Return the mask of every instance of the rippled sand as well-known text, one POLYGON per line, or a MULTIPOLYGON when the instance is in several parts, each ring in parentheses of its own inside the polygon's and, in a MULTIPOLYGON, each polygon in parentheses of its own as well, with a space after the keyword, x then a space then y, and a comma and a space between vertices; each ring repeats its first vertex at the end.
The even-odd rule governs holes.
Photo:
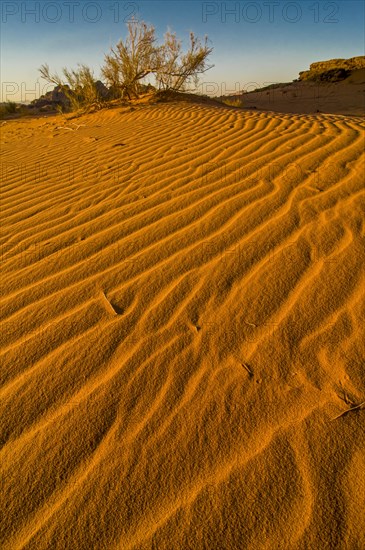
POLYGON ((365 546, 365 448, 364 297, 364 122, 357 117, 246 112, 208 105, 181 102, 110 110, 71 120, 54 117, 3 123, 2 261, 1 480, 1 547, 8 550, 21 549, 289 550, 334 549, 359 550, 365 546))

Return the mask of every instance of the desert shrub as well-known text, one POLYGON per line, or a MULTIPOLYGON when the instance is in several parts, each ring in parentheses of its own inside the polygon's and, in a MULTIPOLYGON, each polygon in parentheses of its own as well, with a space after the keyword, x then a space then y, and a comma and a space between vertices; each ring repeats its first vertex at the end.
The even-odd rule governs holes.
POLYGON ((102 74, 113 91, 114 95, 123 97, 125 95, 130 99, 132 96, 137 97, 140 91, 140 81, 156 69, 158 53, 158 49, 155 45, 156 40, 155 35, 155 30, 153 26, 148 26, 145 22, 130 21, 128 24, 128 35, 125 41, 120 40, 115 48, 111 48, 111 52, 105 56, 105 62, 102 68, 102 74))
POLYGON ((186 91, 187 88, 193 86, 195 89, 198 85, 199 75, 210 69, 212 67, 207 65, 207 59, 212 51, 208 46, 208 38, 206 35, 203 45, 200 39, 192 32, 190 34, 190 43, 188 51, 183 54, 181 41, 177 39, 176 34, 169 31, 165 35, 165 39, 164 44, 160 47, 158 59, 159 61, 156 73, 156 80, 160 89, 179 91, 186 91))
POLYGON ((203 45, 199 38, 190 32, 190 44, 186 53, 182 51, 181 41, 177 39, 176 34, 169 31, 165 34, 165 40, 161 46, 156 43, 154 26, 149 26, 144 22, 133 20, 128 23, 128 34, 126 39, 119 42, 105 58, 105 62, 102 71, 104 77, 113 90, 123 97, 125 95, 129 98, 138 96, 141 91, 141 81, 149 75, 154 75, 159 90, 186 91, 187 87, 193 85, 197 86, 199 75, 212 67, 207 64, 207 59, 212 50, 208 45, 208 40, 206 36, 203 45))
POLYGON ((242 108, 244 105, 243 99, 241 98, 233 97, 231 98, 227 97, 223 97, 221 100, 223 104, 224 104, 228 106, 239 108, 242 108))
POLYGON ((8 117, 8 115, 16 115, 17 118, 20 117, 29 115, 30 113, 28 106, 23 104, 18 104, 14 102, 7 101, 6 103, 0 104, 0 119, 3 119, 8 117))
MULTIPOLYGON (((150 75, 154 77, 159 91, 187 91, 188 87, 197 86, 199 75, 211 68, 207 63, 207 59, 212 50, 208 45, 208 40, 206 36, 203 43, 194 33, 190 33, 190 45, 185 53, 182 49, 181 42, 172 31, 166 32, 163 45, 157 45, 154 27, 142 21, 132 20, 127 24, 128 32, 126 40, 120 40, 117 44, 105 57, 104 63, 101 72, 110 89, 105 88, 104 84, 95 80, 92 70, 85 65, 79 65, 76 70, 64 68, 62 78, 56 73, 52 74, 47 63, 38 68, 41 75, 47 82, 57 85, 57 92, 61 92, 72 110, 93 106, 100 107, 108 100, 126 97, 130 99, 137 97, 149 88, 142 81, 150 75)), ((62 105, 63 110, 68 105, 62 105)))
POLYGON ((12 114, 16 113, 17 109, 17 104, 14 102, 8 101, 5 105, 5 109, 7 113, 12 114))
POLYGON ((45 64, 40 67, 39 71, 42 77, 48 82, 56 85, 62 91, 69 102, 72 111, 94 105, 99 106, 103 103, 103 99, 98 89, 97 84, 92 71, 88 66, 82 64, 78 65, 78 69, 71 69, 63 68, 63 80, 57 73, 51 74, 48 64, 45 64))
POLYGON ((4 118, 6 115, 11 114, 15 114, 17 111, 17 104, 14 102, 7 101, 7 102, 0 105, 0 118, 4 118))

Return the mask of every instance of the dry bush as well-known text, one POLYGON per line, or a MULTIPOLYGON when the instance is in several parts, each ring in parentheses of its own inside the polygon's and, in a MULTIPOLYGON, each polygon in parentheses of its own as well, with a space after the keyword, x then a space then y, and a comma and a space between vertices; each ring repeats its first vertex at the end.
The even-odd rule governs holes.
POLYGON ((69 101, 72 110, 76 110, 94 105, 99 106, 103 103, 103 99, 100 95, 97 88, 95 79, 92 70, 87 66, 83 64, 78 65, 78 69, 71 69, 63 68, 63 72, 64 80, 57 73, 51 74, 48 64, 45 64, 40 67, 39 71, 42 77, 48 82, 59 86, 69 101))
POLYGON ((155 45, 155 30, 153 26, 148 26, 143 22, 134 21, 128 22, 128 35, 125 41, 120 40, 116 47, 111 49, 111 53, 105 56, 105 62, 102 68, 102 74, 113 91, 115 96, 124 97, 125 94, 130 100, 132 96, 138 97, 140 89, 140 81, 156 69, 158 54, 158 49, 155 45))
MULTIPOLYGON (((159 90, 176 92, 185 91, 192 86, 197 86, 199 75, 212 68, 207 63, 207 59, 213 49, 208 46, 208 37, 204 38, 204 43, 191 31, 189 48, 186 52, 182 51, 181 41, 169 30, 165 35, 164 43, 160 45, 156 44, 155 28, 142 21, 132 20, 127 24, 128 32, 126 40, 120 40, 116 46, 106 56, 101 72, 109 87, 108 99, 125 97, 129 99, 136 98, 146 87, 142 83, 145 78, 150 75, 154 76, 159 90)), ((38 71, 46 81, 59 87, 69 101, 72 110, 94 106, 102 106, 104 100, 100 95, 92 70, 85 65, 79 65, 77 70, 69 70, 63 67, 63 75, 62 79, 57 73, 51 74, 48 64, 43 64, 38 71)))
POLYGON ((177 39, 176 34, 169 31, 165 34, 165 42, 161 47, 159 53, 159 66, 156 72, 156 79, 160 89, 179 91, 191 90, 191 85, 195 90, 198 85, 199 75, 213 67, 207 65, 207 59, 212 51, 208 46, 208 38, 206 35, 203 45, 198 37, 192 32, 190 34, 190 46, 186 53, 182 53, 181 41, 177 39))
POLYGON ((239 108, 243 108, 244 106, 243 98, 237 98, 233 97, 231 98, 227 97, 224 97, 220 99, 222 103, 228 106, 239 108))
POLYGON ((138 96, 141 90, 141 81, 149 75, 154 75, 159 90, 186 91, 188 86, 197 86, 199 75, 212 68, 207 63, 207 59, 212 51, 208 46, 208 40, 206 36, 203 44, 191 31, 189 49, 185 54, 182 50, 181 41, 177 39, 176 34, 169 31, 165 34, 164 44, 156 45, 155 28, 144 23, 135 20, 128 23, 128 34, 126 39, 119 42, 116 47, 111 49, 111 53, 105 56, 105 63, 102 69, 102 74, 116 94, 123 97, 125 94, 129 98, 138 96))
POLYGON ((7 101, 6 103, 2 103, 0 106, 0 118, 2 119, 6 117, 7 115, 11 114, 15 114, 17 111, 17 104, 14 102, 7 101))

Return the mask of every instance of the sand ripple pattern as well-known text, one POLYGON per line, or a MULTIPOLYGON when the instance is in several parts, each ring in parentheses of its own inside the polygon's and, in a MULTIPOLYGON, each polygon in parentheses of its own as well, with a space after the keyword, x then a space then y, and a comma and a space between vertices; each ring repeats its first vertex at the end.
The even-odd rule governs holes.
POLYGON ((0 425, 1 429, 0 544, 3 549, 239 550, 331 548, 357 550, 365 546, 365 412, 360 407, 335 419, 339 414, 365 401, 364 335, 364 123, 360 118, 329 115, 312 116, 246 112, 200 104, 174 103, 106 111, 72 120, 57 118, 11 121, 2 127, 2 224, 0 240, 2 269, 0 425))

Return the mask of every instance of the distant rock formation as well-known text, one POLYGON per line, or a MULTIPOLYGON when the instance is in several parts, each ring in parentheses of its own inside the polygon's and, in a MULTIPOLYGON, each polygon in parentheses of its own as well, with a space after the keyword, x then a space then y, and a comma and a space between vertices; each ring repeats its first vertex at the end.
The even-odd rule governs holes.
POLYGON ((69 108, 71 103, 69 99, 63 90, 65 88, 61 86, 56 86, 53 90, 48 92, 40 97, 41 98, 36 99, 31 102, 31 106, 34 106, 35 108, 52 107, 55 109, 58 105, 64 108, 69 108))
POLYGON ((326 61, 312 63, 309 70, 300 72, 299 75, 299 81, 305 81, 307 80, 321 82, 335 82, 343 80, 351 75, 355 71, 362 69, 365 69, 365 56, 360 56, 347 59, 334 59, 326 61))
POLYGON ((110 99, 111 97, 111 92, 108 87, 107 87, 99 80, 95 82, 95 86, 98 93, 100 97, 101 98, 105 100, 110 99))
MULTIPOLYGON (((55 109, 60 106, 64 109, 69 109, 71 105, 70 99, 65 92, 65 89, 70 90, 69 86, 66 85, 62 86, 56 86, 53 90, 48 92, 44 95, 39 98, 32 101, 30 106, 37 108, 46 110, 55 109)), ((95 84, 96 89, 101 99, 106 100, 111 99, 111 92, 99 79, 95 84)))

